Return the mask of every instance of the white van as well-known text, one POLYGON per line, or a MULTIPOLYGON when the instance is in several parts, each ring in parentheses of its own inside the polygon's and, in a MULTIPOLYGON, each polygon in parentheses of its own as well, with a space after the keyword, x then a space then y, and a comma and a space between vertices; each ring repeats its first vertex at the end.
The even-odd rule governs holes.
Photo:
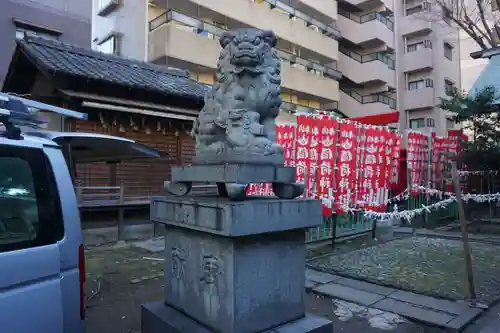
POLYGON ((33 126, 40 122, 26 107, 35 107, 84 120, 87 115, 3 94, 0 97, 0 322, 5 332, 12 333, 84 333, 85 306, 84 283, 85 279, 84 252, 79 213, 72 178, 68 167, 77 163, 94 162, 144 157, 160 157, 158 151, 127 139, 97 134, 51 132, 35 130, 21 132, 20 127, 33 126))

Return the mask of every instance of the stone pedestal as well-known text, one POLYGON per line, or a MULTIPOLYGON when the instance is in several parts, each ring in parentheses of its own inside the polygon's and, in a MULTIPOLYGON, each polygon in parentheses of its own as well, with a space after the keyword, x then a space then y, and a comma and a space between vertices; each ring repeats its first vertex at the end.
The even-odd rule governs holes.
POLYGON ((151 304, 143 306, 143 333, 192 332, 242 333, 273 332, 332 332, 332 326, 329 321, 305 314, 304 298, 305 270, 305 229, 321 224, 321 202, 313 200, 285 200, 262 198, 236 202, 221 197, 166 197, 153 199, 150 216, 154 222, 166 224, 165 251, 165 306, 151 304))

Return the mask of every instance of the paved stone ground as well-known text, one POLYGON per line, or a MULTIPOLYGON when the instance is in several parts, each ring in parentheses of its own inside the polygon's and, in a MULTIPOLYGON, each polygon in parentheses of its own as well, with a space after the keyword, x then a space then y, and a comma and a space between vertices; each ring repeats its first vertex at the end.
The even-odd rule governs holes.
POLYGON ((408 318, 440 327, 458 330, 463 328, 481 314, 483 310, 479 308, 471 307, 466 303, 461 301, 457 302, 434 298, 374 284, 317 271, 306 269, 306 288, 315 293, 357 304, 357 310, 351 310, 369 315, 381 310, 408 318), (362 307, 366 310, 358 310, 362 307))
MULTIPOLYGON (((87 280, 86 284, 87 304, 86 333, 140 333, 140 304, 163 299, 163 289, 161 252, 155 252, 161 249, 160 241, 151 240, 138 244, 154 252, 141 248, 126 246, 111 246, 92 248, 86 250, 87 268, 87 280)), ((411 322, 393 314, 339 300, 308 293, 306 297, 306 307, 308 312, 327 317, 334 322, 334 332, 379 333, 390 331, 397 333, 435 333, 444 331, 411 322)))
MULTIPOLYGON (((308 267, 323 271, 409 291, 421 294, 456 300, 467 298, 462 244, 460 240, 420 237, 408 237, 341 254, 328 254, 309 261, 308 267)), ((478 242, 472 242, 471 245, 477 294, 482 301, 488 303, 493 301, 500 293, 500 262, 497 257, 500 252, 500 246, 488 243, 478 242)))

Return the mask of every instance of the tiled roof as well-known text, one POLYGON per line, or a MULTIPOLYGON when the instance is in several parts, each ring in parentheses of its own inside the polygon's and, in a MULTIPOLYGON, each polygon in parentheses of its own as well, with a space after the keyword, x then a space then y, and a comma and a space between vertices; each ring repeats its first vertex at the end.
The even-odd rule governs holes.
POLYGON ((190 99, 203 100, 207 87, 189 78, 188 73, 183 70, 128 59, 106 54, 64 43, 40 38, 27 37, 17 42, 22 51, 33 61, 47 70, 62 73, 71 76, 76 76, 110 83, 128 87, 154 91, 168 95, 174 95, 190 99))
MULTIPOLYGON (((468 93, 469 95, 473 95, 477 92, 487 87, 487 86, 491 86, 495 87, 500 94, 500 55, 495 55, 490 58, 489 62, 483 70, 472 86, 468 93)), ((500 100, 496 100, 495 104, 500 104, 500 100)))

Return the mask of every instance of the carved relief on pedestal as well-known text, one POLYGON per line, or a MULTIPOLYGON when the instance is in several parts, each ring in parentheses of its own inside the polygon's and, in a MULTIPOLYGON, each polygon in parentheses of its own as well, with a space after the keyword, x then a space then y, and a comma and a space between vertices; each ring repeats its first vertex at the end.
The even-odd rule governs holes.
POLYGON ((186 264, 187 254, 184 249, 175 246, 171 248, 171 277, 170 281, 171 281, 172 292, 176 294, 182 298, 184 294, 185 290, 185 284, 186 264))
POLYGON ((222 267, 223 263, 218 257, 212 254, 203 254, 201 268, 200 288, 203 294, 204 306, 206 315, 211 318, 216 318, 220 307, 220 289, 223 288, 222 281, 220 281, 219 276, 223 274, 222 267))

